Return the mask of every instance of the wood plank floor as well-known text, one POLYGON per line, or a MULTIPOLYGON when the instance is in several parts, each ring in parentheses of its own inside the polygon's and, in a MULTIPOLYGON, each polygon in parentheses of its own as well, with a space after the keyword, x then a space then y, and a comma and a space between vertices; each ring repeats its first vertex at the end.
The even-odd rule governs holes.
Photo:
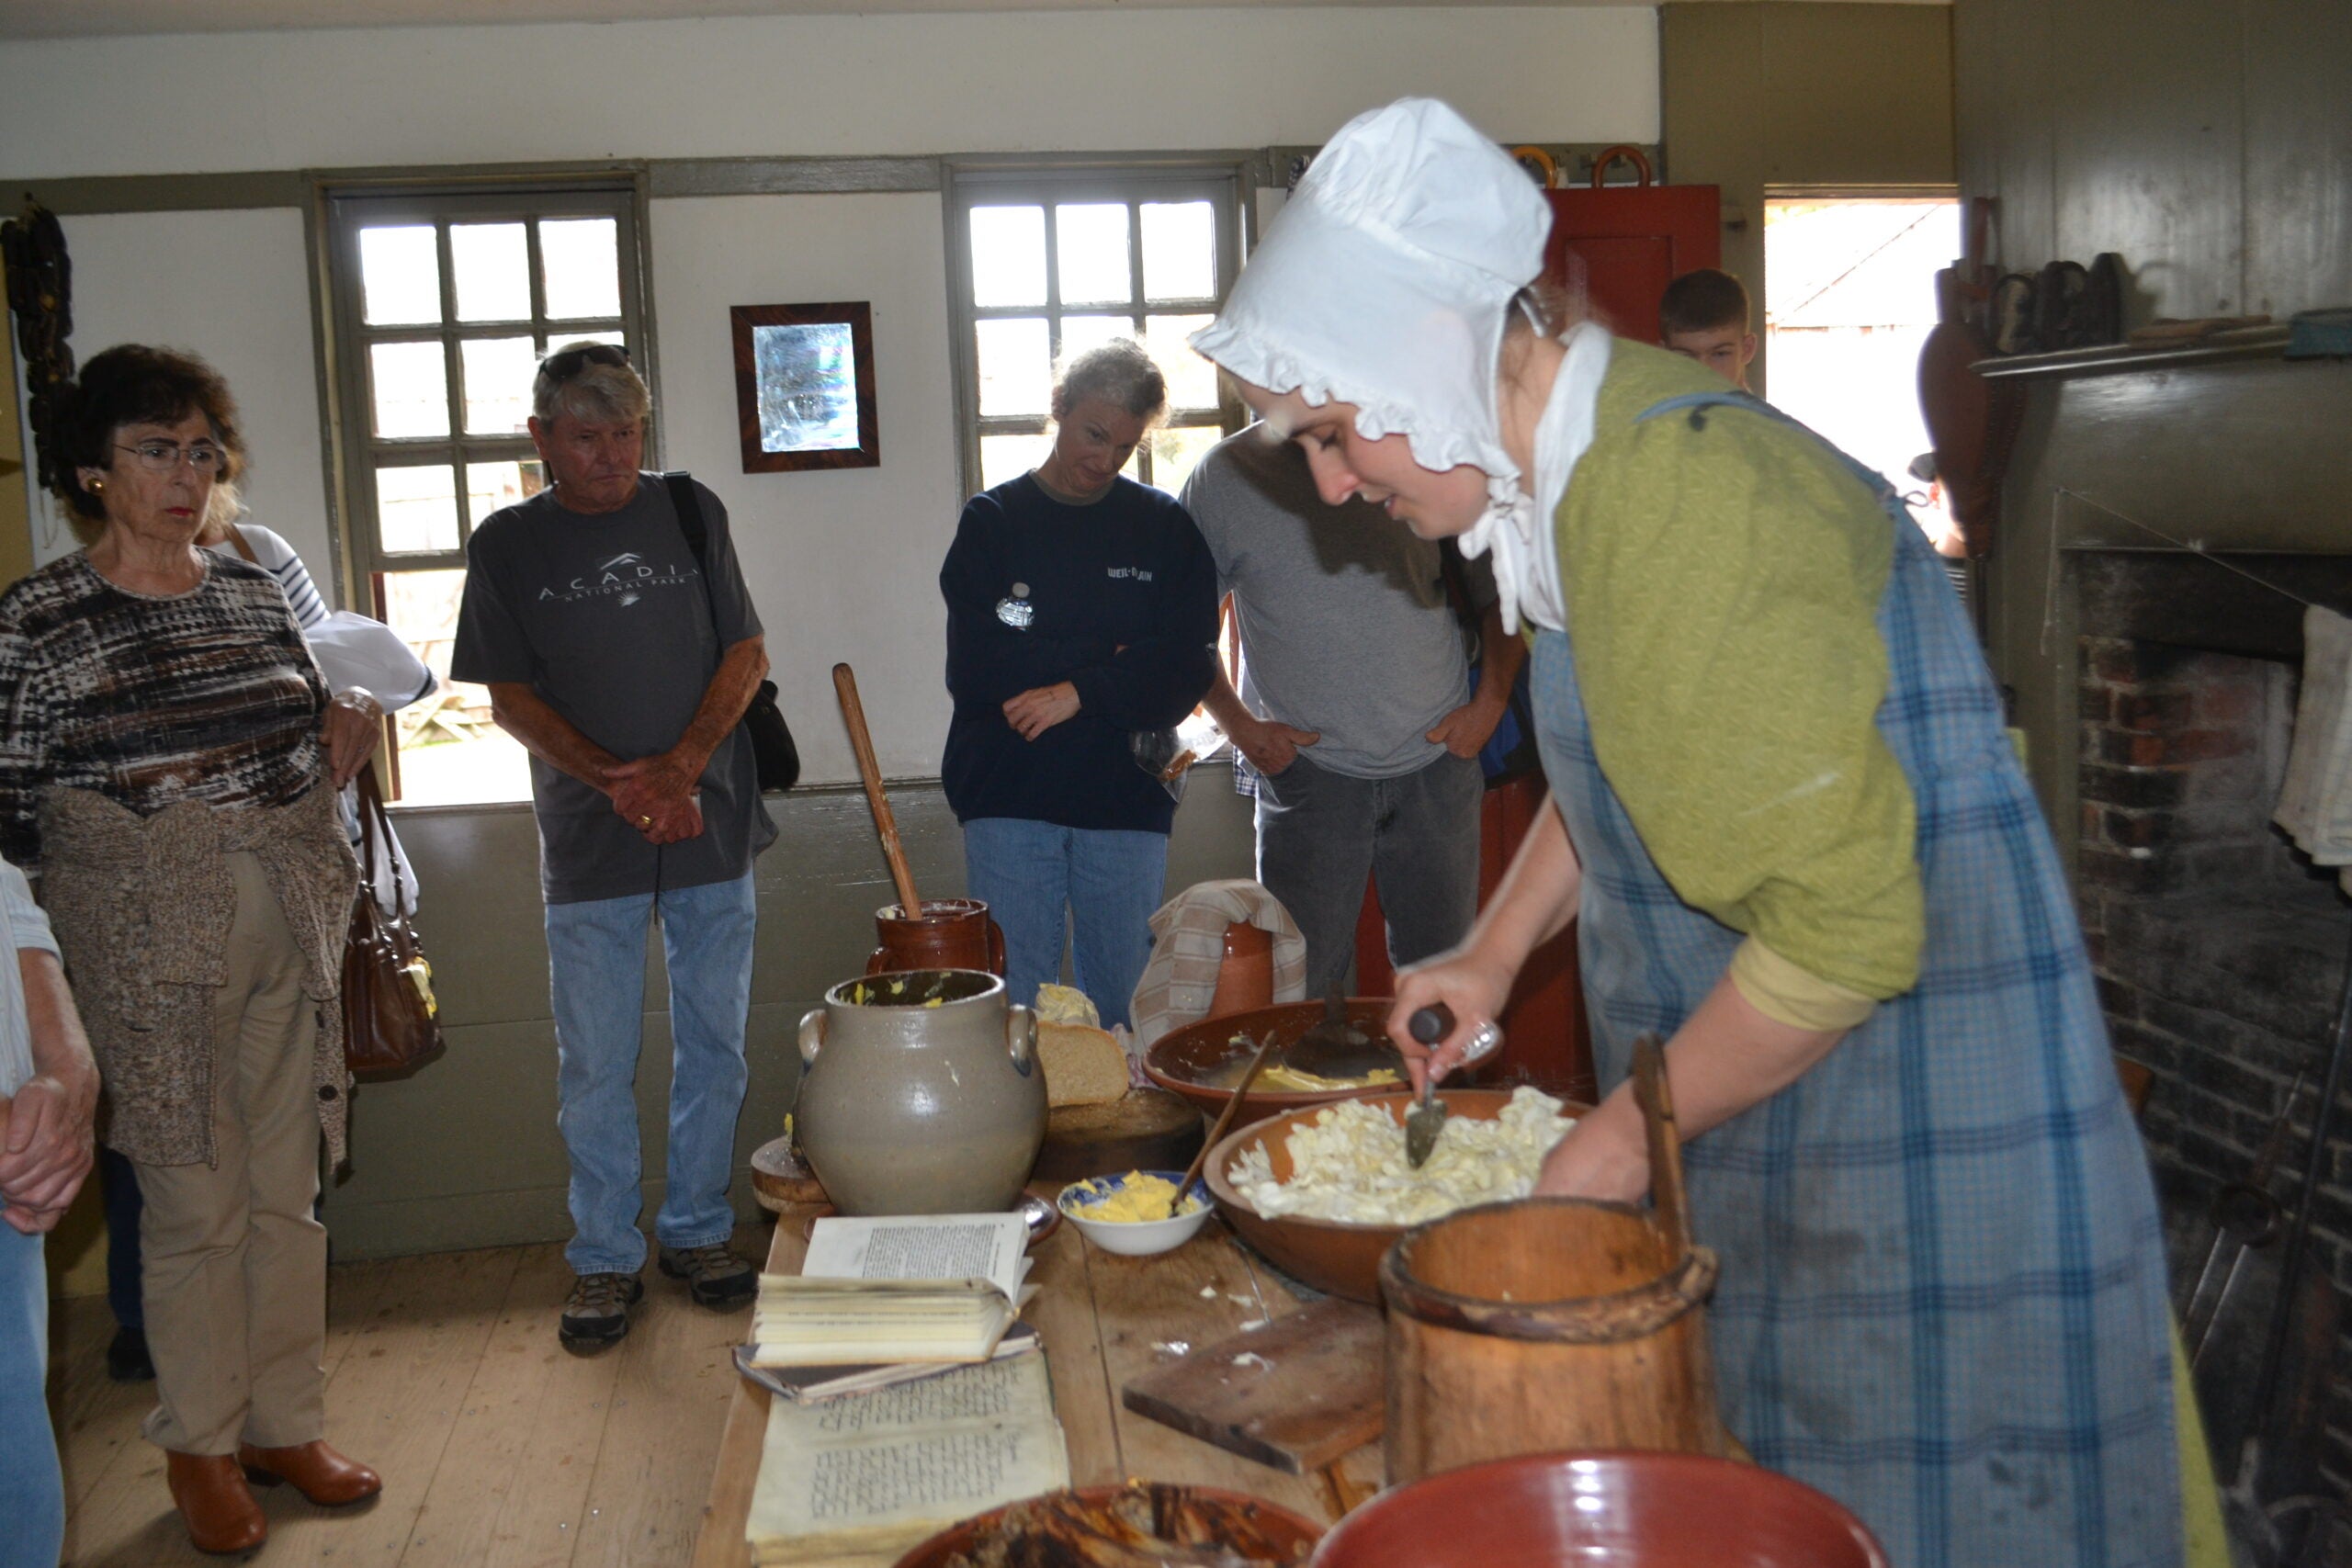
MULTIPOLYGON (((282 1485, 258 1493, 271 1528, 263 1553, 271 1568, 650 1568, 686 1562, 700 1524, 733 1383, 728 1354, 749 1329, 748 1309, 724 1314, 695 1307, 648 1262, 646 1299, 618 1349, 583 1359, 560 1349, 554 1325, 571 1278, 558 1244, 339 1265, 330 1272, 326 1389, 329 1440, 384 1473, 384 1495, 353 1510, 322 1510, 282 1485)), ((163 1454, 139 1434, 153 1386, 115 1384, 105 1376, 104 1351, 114 1327, 101 1298, 61 1302, 52 1314, 51 1394, 66 1474, 69 1568, 163 1568, 219 1562, 190 1547, 164 1488, 163 1454)), ((765 1258, 768 1225, 739 1230, 738 1249, 765 1258)))

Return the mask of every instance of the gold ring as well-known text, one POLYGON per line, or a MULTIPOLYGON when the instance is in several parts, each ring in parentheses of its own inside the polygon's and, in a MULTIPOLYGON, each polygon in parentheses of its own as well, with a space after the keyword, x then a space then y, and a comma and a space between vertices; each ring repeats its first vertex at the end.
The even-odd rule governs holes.
POLYGON ((653 819, 650 816, 641 816, 639 819, 639 823, 641 827, 649 827, 652 825, 653 819))

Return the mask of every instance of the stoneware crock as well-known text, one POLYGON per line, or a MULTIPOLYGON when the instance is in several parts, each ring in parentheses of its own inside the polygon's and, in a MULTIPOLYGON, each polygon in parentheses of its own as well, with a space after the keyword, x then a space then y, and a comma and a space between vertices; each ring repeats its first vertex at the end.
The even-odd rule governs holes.
POLYGON ((836 1209, 848 1215, 995 1212, 1018 1203, 1045 1134, 1048 1109, 1044 1077, 1035 1055, 1035 1016, 1027 1007, 1008 1005, 1003 981, 981 971, 934 969, 877 974, 835 986, 799 1022, 799 1049, 806 1069, 794 1117, 802 1149, 836 1209))

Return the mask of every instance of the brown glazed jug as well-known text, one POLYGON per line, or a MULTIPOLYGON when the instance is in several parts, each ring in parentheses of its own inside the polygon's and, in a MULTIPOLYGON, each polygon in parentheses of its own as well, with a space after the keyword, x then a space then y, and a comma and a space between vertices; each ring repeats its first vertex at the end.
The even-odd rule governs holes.
POLYGON ((795 1109, 795 1129, 808 1164, 839 1210, 848 1215, 975 1213, 1008 1210, 1018 1202, 1046 1134, 1047 1102, 1044 1074, 1035 1055, 1035 1017, 1027 1007, 1009 1006, 1002 980, 972 969, 887 972, 837 985, 800 1021, 797 1040, 805 1071, 795 1109))
POLYGON ((1273 965, 1272 938, 1268 932, 1246 921, 1229 922, 1225 933, 1223 956, 1216 988, 1204 1017, 1212 1019, 1270 1007, 1273 1002, 1273 965))
POLYGON ((1001 976, 1005 966, 1003 937, 983 901, 967 898, 922 899, 921 915, 910 918, 900 913, 901 906, 894 903, 877 909, 875 918, 878 942, 866 965, 867 975, 929 969, 965 969, 983 971, 1001 976))

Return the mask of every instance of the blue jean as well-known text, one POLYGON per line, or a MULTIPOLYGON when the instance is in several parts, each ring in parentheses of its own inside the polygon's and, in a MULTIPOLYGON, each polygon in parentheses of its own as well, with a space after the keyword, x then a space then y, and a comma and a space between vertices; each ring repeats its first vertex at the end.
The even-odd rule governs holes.
POLYGON ((1149 919, 1162 902, 1169 836, 1148 830, 1078 829, 1029 819, 989 818, 963 824, 968 893, 987 902, 1005 938, 1007 987, 1010 1001, 1033 1006, 1038 986, 1059 980, 1066 935, 1069 939, 1076 986, 1094 1002, 1104 1028, 1128 1024, 1132 995, 1151 953, 1149 919))
POLYGON ((744 1043, 752 964, 755 903, 752 873, 732 880, 625 897, 549 905, 546 919, 559 1056, 559 1123, 570 1158, 569 1204, 576 1233, 565 1254, 575 1273, 636 1272, 644 1263, 647 1244, 639 1229, 641 1164, 635 1080, 640 1048, 648 924, 659 908, 668 973, 673 1051, 665 1191, 654 1225, 661 1243, 678 1249, 725 1241, 735 1224, 728 1192, 732 1172, 735 1131, 748 1079, 744 1043))
POLYGON ((0 1568, 55 1568, 62 1553, 65 1516, 62 1481, 55 1438, 44 1400, 47 1344, 47 1284, 43 1264, 43 1239, 0 1224, 0 1568))

